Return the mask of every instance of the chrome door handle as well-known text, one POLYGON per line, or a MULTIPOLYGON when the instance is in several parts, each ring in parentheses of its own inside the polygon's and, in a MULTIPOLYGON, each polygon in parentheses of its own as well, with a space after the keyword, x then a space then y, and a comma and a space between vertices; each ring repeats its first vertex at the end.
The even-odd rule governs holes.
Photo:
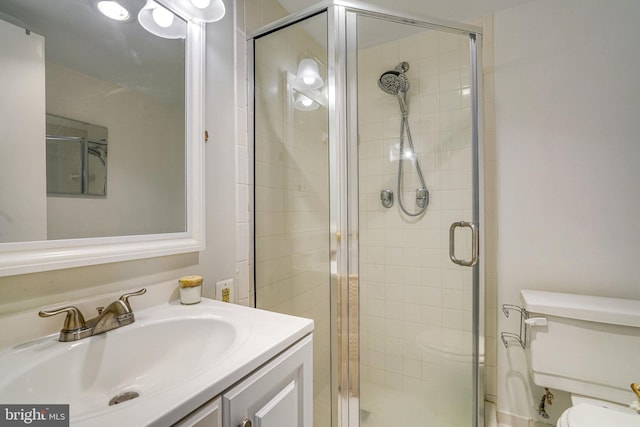
POLYGON ((460 221, 452 223, 449 229, 449 257, 453 263, 463 266, 474 266, 478 261, 479 244, 478 243, 478 230, 476 225, 472 223, 464 221, 460 221), (471 229, 472 235, 472 255, 471 260, 461 260, 455 257, 455 230, 459 227, 471 229))
POLYGON ((250 420, 245 418, 245 419, 241 421, 241 423, 237 426, 240 427, 252 427, 252 424, 250 420))

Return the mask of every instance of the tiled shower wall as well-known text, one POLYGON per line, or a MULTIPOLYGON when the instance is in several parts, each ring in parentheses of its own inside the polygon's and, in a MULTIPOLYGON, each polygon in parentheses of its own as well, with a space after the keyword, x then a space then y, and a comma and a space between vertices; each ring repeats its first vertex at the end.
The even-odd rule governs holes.
MULTIPOLYGON (((361 50, 358 57, 359 102, 360 222, 361 360, 362 381, 413 394, 431 393, 448 398, 455 392, 460 396, 469 395, 471 383, 472 269, 454 265, 448 258, 448 232, 451 222, 472 219, 471 130, 469 39, 465 36, 433 31, 426 32, 361 50), (393 68, 401 61, 408 61, 411 67, 406 74, 411 83, 407 95, 408 117, 416 152, 430 195, 430 203, 424 216, 412 218, 400 213, 397 201, 389 210, 380 204, 380 190, 391 189, 396 193, 398 147, 401 117, 397 98, 378 89, 377 82, 382 73, 393 68)), ((419 187, 414 166, 406 159, 403 166, 406 172, 403 197, 408 210, 415 211, 415 189, 419 187)), ((367 388, 363 385, 363 406, 365 410, 367 388)), ((459 247, 470 247, 468 242, 460 242, 459 247)))

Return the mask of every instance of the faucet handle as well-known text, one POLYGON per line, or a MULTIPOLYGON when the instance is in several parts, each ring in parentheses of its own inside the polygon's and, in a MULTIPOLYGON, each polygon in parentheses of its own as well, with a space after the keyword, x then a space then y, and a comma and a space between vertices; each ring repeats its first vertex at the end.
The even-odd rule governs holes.
POLYGON ((142 295, 146 293, 146 288, 143 288, 138 291, 126 294, 124 294, 118 299, 121 301, 126 305, 129 310, 131 310, 131 308, 130 304, 128 300, 130 297, 142 295))
POLYGON ((39 317, 50 317, 62 313, 66 313, 66 317, 64 322, 63 331, 72 331, 81 329, 86 326, 84 317, 83 316, 79 309, 74 306, 70 306, 68 307, 64 307, 48 311, 43 310, 39 312, 39 317))

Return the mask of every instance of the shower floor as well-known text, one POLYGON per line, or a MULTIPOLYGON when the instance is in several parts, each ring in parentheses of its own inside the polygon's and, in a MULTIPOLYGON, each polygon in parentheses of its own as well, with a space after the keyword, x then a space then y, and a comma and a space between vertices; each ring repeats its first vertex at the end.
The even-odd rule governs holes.
POLYGON ((413 425, 439 427, 468 427, 470 423, 470 412, 469 403, 462 400, 466 393, 461 393, 458 399, 442 390, 436 390, 427 394, 416 395, 396 390, 370 382, 362 382, 361 387, 362 397, 360 403, 361 427, 383 427, 413 425))

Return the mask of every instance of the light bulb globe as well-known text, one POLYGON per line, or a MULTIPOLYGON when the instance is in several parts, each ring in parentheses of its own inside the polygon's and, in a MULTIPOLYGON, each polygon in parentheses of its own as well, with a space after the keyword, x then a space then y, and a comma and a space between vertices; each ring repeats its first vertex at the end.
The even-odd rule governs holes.
POLYGON ((168 10, 163 7, 158 5, 153 11, 152 14, 153 18, 157 25, 163 28, 169 28, 173 22, 174 18, 174 14, 168 10))

